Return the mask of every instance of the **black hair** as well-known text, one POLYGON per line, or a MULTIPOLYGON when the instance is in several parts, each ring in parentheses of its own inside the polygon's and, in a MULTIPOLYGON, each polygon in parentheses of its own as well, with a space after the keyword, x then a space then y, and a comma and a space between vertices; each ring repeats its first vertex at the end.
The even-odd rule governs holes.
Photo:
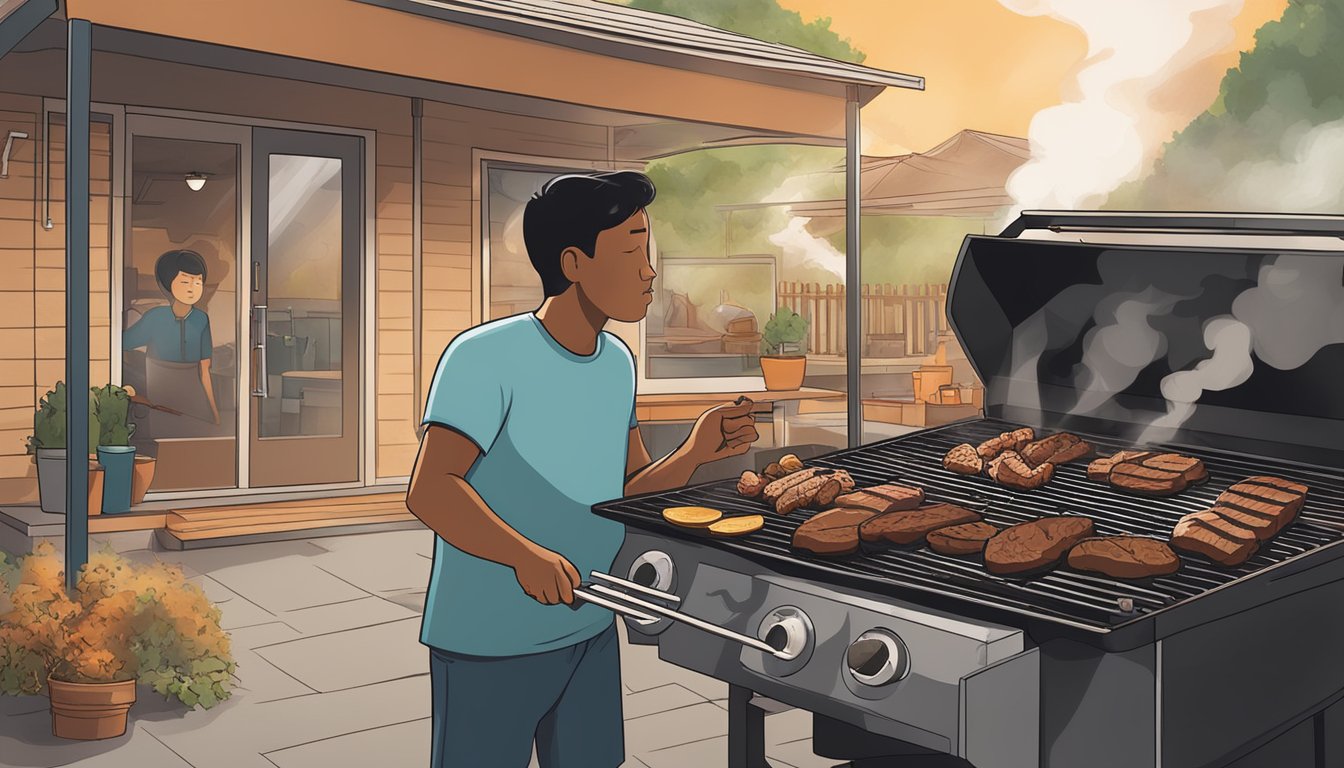
POLYGON ((623 222, 652 202, 656 194, 653 182, 645 175, 634 170, 589 174, 570 174, 552 178, 526 204, 523 223, 524 239, 529 258, 541 279, 544 293, 548 297, 562 294, 570 285, 561 268, 560 254, 567 248, 575 247, 591 258, 594 254, 598 234, 623 222))
POLYGON ((172 250, 164 253, 158 257, 155 266, 156 277, 164 292, 171 295, 172 282, 176 279, 179 273, 185 273, 191 275, 200 275, 204 283, 206 276, 206 266, 204 260, 199 253, 189 250, 172 250))

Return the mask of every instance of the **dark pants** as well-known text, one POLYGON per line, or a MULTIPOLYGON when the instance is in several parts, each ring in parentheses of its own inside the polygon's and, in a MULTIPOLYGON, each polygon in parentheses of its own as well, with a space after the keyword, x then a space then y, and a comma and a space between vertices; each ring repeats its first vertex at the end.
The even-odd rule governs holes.
POLYGON ((430 648, 433 724, 431 768, 527 768, 534 740, 541 768, 614 768, 624 761, 623 729, 618 637, 614 625, 596 637, 569 647, 525 656, 489 657, 459 655, 430 648))

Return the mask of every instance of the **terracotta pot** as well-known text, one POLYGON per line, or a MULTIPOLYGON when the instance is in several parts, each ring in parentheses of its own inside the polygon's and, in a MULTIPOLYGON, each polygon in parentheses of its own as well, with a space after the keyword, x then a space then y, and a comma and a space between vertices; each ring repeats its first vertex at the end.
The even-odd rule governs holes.
POLYGON ((785 391, 800 389, 804 379, 806 367, 806 359, 805 355, 785 356, 762 355, 760 359, 766 390, 785 391))
POLYGON ((47 678, 54 735, 61 738, 90 740, 113 738, 123 735, 127 728, 127 713, 136 700, 135 680, 118 681, 105 683, 72 683, 47 678))
POLYGON ((131 506, 138 505, 143 502, 144 498, 152 483, 156 466, 156 459, 153 457, 136 455, 132 477, 131 506))
POLYGON ((103 505, 104 472, 101 464, 91 461, 89 466, 88 483, 88 514, 92 516, 102 514, 103 505))

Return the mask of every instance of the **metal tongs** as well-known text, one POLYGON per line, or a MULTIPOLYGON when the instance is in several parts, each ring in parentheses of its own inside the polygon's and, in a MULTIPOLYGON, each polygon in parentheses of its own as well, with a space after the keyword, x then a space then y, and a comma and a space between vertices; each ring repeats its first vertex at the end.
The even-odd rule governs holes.
MULTIPOLYGON (((573 590, 574 596, 585 601, 612 611, 645 626, 656 623, 663 618, 681 622, 701 630, 783 659, 782 652, 761 640, 729 630, 714 624, 603 584, 586 582, 573 590)), ((674 595, 593 570, 590 574, 591 579, 620 587, 674 605, 680 604, 680 598, 674 595)))

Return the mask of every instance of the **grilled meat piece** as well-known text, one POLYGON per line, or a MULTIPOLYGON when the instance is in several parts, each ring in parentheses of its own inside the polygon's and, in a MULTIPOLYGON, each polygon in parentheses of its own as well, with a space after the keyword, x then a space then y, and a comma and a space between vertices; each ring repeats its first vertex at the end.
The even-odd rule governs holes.
POLYGON ((832 476, 831 481, 823 485, 816 493, 810 506, 813 506, 825 508, 834 505, 835 501, 843 492, 844 486, 841 479, 832 476))
POLYGON ((877 515, 869 510, 842 507, 828 510, 817 514, 800 525, 795 532, 792 541, 793 548, 823 555, 844 555, 856 552, 859 547, 859 525, 877 515))
POLYGON ((1047 463, 1032 468, 1016 451, 1005 451, 989 463, 988 473, 992 479, 1007 487, 1022 490, 1033 490, 1046 484, 1053 475, 1054 465, 1047 463))
POLYGON ((1271 535, 1277 534, 1294 520, 1304 505, 1308 486, 1274 477, 1258 476, 1237 483, 1221 494, 1215 503, 1217 507, 1227 507, 1258 516, 1271 518, 1274 522, 1271 535))
POLYGON ((953 448, 945 457, 943 461, 943 466, 950 471, 965 475, 978 475, 984 470, 985 462, 977 452, 976 448, 968 444, 962 444, 953 448))
POLYGON ((1095 572, 1114 578, 1137 579, 1173 574, 1180 568, 1180 559, 1166 542, 1153 538, 1133 536, 1113 536, 1087 539, 1074 546, 1068 553, 1067 564, 1077 570, 1095 572))
POLYGON ((782 469, 788 472, 792 472, 801 471, 804 467, 802 461, 794 454, 787 454, 779 459, 778 463, 782 469))
POLYGON ((955 505, 938 503, 912 510, 892 512, 880 515, 862 524, 859 528, 860 539, 867 542, 877 542, 881 541, 903 545, 915 544, 923 541, 928 534, 941 528, 981 521, 980 515, 955 505))
POLYGON ((855 490, 840 496, 835 500, 836 506, 869 509, 880 514, 901 510, 911 510, 920 506, 924 500, 924 490, 893 483, 855 490))
POLYGON ((980 444, 976 449, 978 456, 987 461, 1006 451, 1018 451, 1025 445, 1035 439, 1035 434, 1033 428, 1027 427, 1003 433, 998 437, 991 439, 980 444))
POLYGON ((818 502, 818 496, 832 500, 839 495, 841 487, 840 480, 831 473, 820 473, 790 487, 775 501, 775 509, 778 514, 787 515, 800 508, 808 506, 818 506, 826 502, 818 502))
POLYGON ((762 495, 765 500, 773 504, 793 485, 803 482, 820 473, 828 473, 833 470, 819 468, 808 468, 773 481, 767 484, 763 490, 762 495))
POLYGON ((762 470, 761 474, 770 481, 774 481, 785 477, 791 473, 787 470, 778 462, 771 462, 762 470))
POLYGON ((1172 546, 1181 550, 1201 555, 1224 566, 1233 567, 1244 563, 1257 549, 1258 541, 1255 533, 1232 522, 1209 510, 1187 514, 1175 525, 1170 541, 1172 546))
POLYGON ((1083 458, 1091 454, 1092 446, 1073 434, 1067 433, 1059 433, 1027 444, 1019 452, 1026 461, 1034 467, 1048 462, 1056 466, 1083 458))
POLYGON ((1024 575, 1052 566, 1080 541, 1093 535, 1094 528, 1092 519, 1079 516, 1055 516, 1043 518, 1009 527, 989 540, 985 548, 984 557, 986 568, 990 573, 1001 575, 1024 575))
POLYGON ((749 470, 742 473, 737 485, 737 492, 741 495, 752 498, 758 497, 765 487, 768 482, 765 478, 749 470))
POLYGON ((1115 465, 1108 477, 1108 482, 1114 487, 1144 495, 1167 496, 1176 494, 1188 487, 1188 483, 1182 472, 1163 469, 1134 462, 1126 462, 1115 465))
POLYGON ((1192 485, 1204 482, 1208 479, 1208 472, 1203 462, 1195 458, 1172 453, 1164 453, 1141 458, 1136 461, 1142 466, 1170 471, 1180 472, 1188 485, 1192 485))
POLYGON ((940 528, 926 535, 928 545, 933 551, 948 555, 968 555, 982 553, 988 540, 998 533, 999 529, 988 523, 982 521, 940 528))
POLYGON ((1111 456, 1099 458, 1091 462, 1088 467, 1088 479, 1104 483, 1108 480, 1111 470, 1118 464, 1132 461, 1152 456, 1153 452, 1143 451, 1121 451, 1111 456))

